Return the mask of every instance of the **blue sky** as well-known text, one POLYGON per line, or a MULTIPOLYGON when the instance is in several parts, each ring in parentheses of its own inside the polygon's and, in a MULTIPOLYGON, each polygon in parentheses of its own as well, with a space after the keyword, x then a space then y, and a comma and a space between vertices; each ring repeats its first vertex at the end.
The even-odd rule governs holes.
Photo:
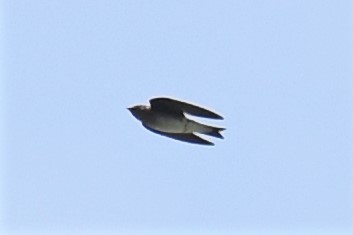
POLYGON ((1 44, 2 48, 2 92, 3 152, 1 160, 1 232, 11 234, 89 234, 144 233, 197 234, 227 234, 289 233, 350 234, 353 224, 353 180, 352 65, 352 16, 353 10, 351 1, 81 1, 6 1, 2 2, 1 44), (126 108, 136 104, 147 104, 149 99, 157 96, 169 96, 211 108, 226 117, 224 121, 200 120, 206 123, 227 127, 224 140, 214 139, 215 147, 197 146, 179 142, 148 132, 132 116, 126 108))

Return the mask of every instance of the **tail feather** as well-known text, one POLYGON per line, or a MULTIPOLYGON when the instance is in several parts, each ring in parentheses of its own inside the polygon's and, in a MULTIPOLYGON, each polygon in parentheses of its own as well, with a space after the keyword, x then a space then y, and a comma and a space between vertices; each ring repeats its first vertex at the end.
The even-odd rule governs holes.
POLYGON ((212 127, 212 131, 208 132, 201 133, 203 134, 211 136, 218 138, 224 139, 222 138, 225 138, 221 135, 220 131, 226 130, 224 129, 226 128, 222 128, 212 127))
POLYGON ((220 132, 224 130, 225 130, 225 128, 217 127, 215 127, 203 124, 193 121, 188 121, 186 129, 187 129, 192 132, 208 135, 214 137, 223 139, 223 137, 220 132))

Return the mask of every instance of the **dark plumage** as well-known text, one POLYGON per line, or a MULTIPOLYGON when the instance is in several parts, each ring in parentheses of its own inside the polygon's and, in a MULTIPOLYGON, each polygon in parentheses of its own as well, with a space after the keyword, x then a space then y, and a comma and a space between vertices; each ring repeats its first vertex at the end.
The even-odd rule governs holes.
POLYGON ((205 145, 214 145, 213 143, 194 134, 195 133, 199 133, 223 139, 223 137, 219 132, 225 130, 225 128, 214 127, 202 124, 192 120, 187 119, 184 114, 185 113, 195 116, 207 118, 219 119, 223 119, 221 116, 211 111, 192 104, 168 98, 155 98, 150 100, 151 106, 139 105, 129 108, 129 111, 139 120, 140 120, 145 128, 153 132, 167 137, 186 142, 205 145))

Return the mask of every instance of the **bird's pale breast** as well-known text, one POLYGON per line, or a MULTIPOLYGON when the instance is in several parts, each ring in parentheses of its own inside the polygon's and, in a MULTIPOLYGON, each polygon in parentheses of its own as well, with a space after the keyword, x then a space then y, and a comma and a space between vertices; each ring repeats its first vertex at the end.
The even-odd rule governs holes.
POLYGON ((184 133, 187 121, 185 118, 175 118, 171 116, 166 116, 160 115, 162 116, 156 116, 153 120, 148 123, 146 123, 148 126, 156 130, 164 132, 175 133, 184 133))

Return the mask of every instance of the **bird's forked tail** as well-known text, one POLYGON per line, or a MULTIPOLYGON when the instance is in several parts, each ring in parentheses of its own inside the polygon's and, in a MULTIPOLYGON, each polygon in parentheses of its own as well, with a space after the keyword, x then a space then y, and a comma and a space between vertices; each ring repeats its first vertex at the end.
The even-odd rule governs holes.
POLYGON ((218 138, 224 139, 222 138, 224 138, 221 134, 220 132, 225 130, 225 128, 211 127, 212 128, 210 132, 201 133, 204 134, 218 138))

